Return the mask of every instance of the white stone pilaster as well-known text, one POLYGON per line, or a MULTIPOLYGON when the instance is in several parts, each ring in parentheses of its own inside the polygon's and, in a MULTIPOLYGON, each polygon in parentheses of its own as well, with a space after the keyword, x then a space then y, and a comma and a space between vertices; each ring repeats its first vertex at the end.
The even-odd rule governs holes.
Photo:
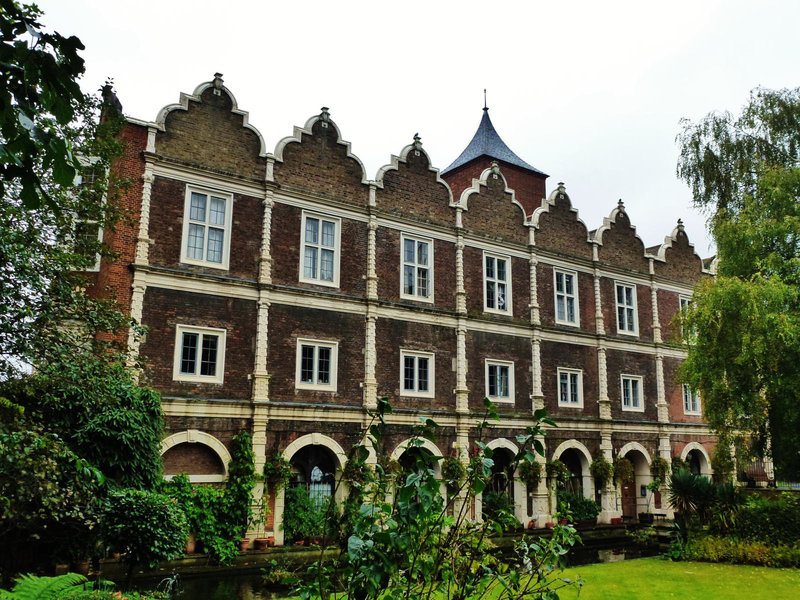
POLYGON ((601 419, 608 420, 612 419, 610 401, 608 393, 608 376, 606 348, 601 341, 597 349, 598 363, 598 393, 599 415, 601 419))
POLYGON ((538 301, 538 288, 537 273, 538 261, 534 244, 534 229, 530 226, 529 231, 530 240, 529 247, 529 269, 530 321, 533 326, 538 326, 541 324, 540 317, 540 307, 538 301))
POLYGON ((651 297, 653 320, 652 326, 653 328, 653 338, 655 343, 661 343, 662 339, 661 328, 658 307, 657 287, 655 283, 651 281, 651 297))
POLYGON ((366 287, 367 298, 371 300, 377 300, 378 296, 377 287, 376 254, 377 254, 376 243, 376 231, 378 227, 376 215, 370 215, 368 225, 368 243, 367 264, 366 287))
POLYGON ((604 320, 602 309, 601 284, 600 286, 601 278, 599 269, 595 266, 593 284, 594 282, 595 310, 595 315, 596 331, 598 335, 605 335, 604 320))
POLYGON ((142 196, 140 208, 140 214, 138 235, 134 263, 141 265, 149 265, 149 248, 151 241, 149 238, 149 228, 150 210, 152 187, 154 180, 152 165, 148 162, 145 166, 143 177, 142 196))
POLYGON ((660 423, 669 423, 669 416, 668 405, 666 400, 664 376, 663 356, 659 348, 655 358, 656 366, 657 401, 658 421, 660 423))
POLYGON ((376 323, 377 319, 374 306, 368 305, 367 310, 366 322, 365 357, 365 373, 363 403, 364 407, 368 410, 373 410, 377 408, 377 390, 376 367, 377 360, 376 343, 376 323))
MULTIPOLYGON (((133 279, 132 290, 130 314, 131 319, 141 325, 143 310, 143 301, 147 286, 145 275, 139 271, 135 271, 133 279)), ((135 366, 137 362, 139 354, 141 340, 139 336, 135 334, 133 328, 129 328, 128 332, 127 349, 127 365, 131 367, 135 366)), ((138 381, 138 371, 135 376, 138 381)))
POLYGON ((541 343, 538 332, 534 331, 531 341, 532 363, 532 406, 533 412, 544 407, 544 397, 542 387, 541 343))
POLYGON ((270 189, 265 191, 265 196, 263 200, 262 237, 260 249, 259 272, 259 283, 264 284, 268 284, 272 283, 271 274, 272 259, 271 254, 271 233, 272 211, 274 204, 274 191, 270 189))

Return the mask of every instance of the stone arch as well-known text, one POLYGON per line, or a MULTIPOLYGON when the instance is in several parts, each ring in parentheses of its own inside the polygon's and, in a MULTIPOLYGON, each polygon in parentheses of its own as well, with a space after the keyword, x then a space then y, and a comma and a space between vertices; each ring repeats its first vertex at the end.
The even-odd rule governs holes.
POLYGON ((646 448, 640 442, 632 441, 625 444, 618 452, 618 457, 626 457, 629 453, 633 453, 629 459, 634 469, 633 498, 629 500, 632 503, 626 513, 626 498, 631 498, 625 494, 625 490, 622 490, 623 516, 636 519, 636 514, 649 512, 655 507, 652 497, 653 493, 649 492, 646 487, 652 480, 650 469, 652 459, 646 448))
MULTIPOLYGON (((161 441, 161 456, 175 446, 185 443, 199 443, 208 447, 215 453, 222 463, 224 470, 224 475, 189 475, 190 482, 203 483, 220 482, 226 480, 228 475, 228 465, 231 459, 231 455, 223 443, 211 434, 198 430, 190 429, 170 435, 161 441)), ((166 478, 171 479, 171 475, 166 476, 166 478)))
MULTIPOLYGON (((517 468, 514 473, 513 480, 513 497, 515 505, 515 515, 520 522, 525 523, 528 517, 527 511, 526 494, 526 487, 519 478, 519 469, 517 468)), ((518 445, 505 438, 497 438, 487 443, 487 447, 493 450, 503 449, 511 452, 513 456, 517 455, 519 451, 518 445)), ((476 498, 477 510, 478 514, 481 514, 482 508, 482 493, 480 498, 476 498)))
POLYGON ((574 439, 570 439, 563 442, 556 448, 552 455, 553 459, 559 459, 567 450, 575 450, 580 456, 581 469, 582 487, 584 497, 594 500, 595 496, 594 481, 591 475, 590 466, 593 459, 589 451, 584 444, 574 439))
MULTIPOLYGON (((390 455, 392 459, 398 461, 404 452, 411 447, 418 447, 426 450, 436 457, 442 457, 443 454, 436 444, 426 438, 408 438, 397 445, 390 455), (411 445, 415 440, 422 443, 418 445, 411 445)), ((434 467, 434 471, 436 478, 441 478, 441 461, 438 461, 434 467)))
MULTIPOLYGON (((338 469, 342 470, 347 460, 347 456, 341 445, 333 439, 321 433, 312 433, 301 436, 290 443, 281 453, 288 462, 302 448, 313 445, 323 446, 332 452, 338 464, 338 469)), ((285 535, 282 527, 285 504, 285 488, 281 488, 275 496, 274 521, 274 535, 277 545, 284 544, 285 535)), ((347 497, 348 487, 345 482, 341 481, 335 488, 335 500, 340 503, 347 497)))
POLYGON ((681 453, 681 460, 682 458, 685 462, 690 452, 697 451, 702 455, 703 459, 700 463, 700 473, 701 475, 710 477, 713 473, 713 469, 711 467, 711 460, 706 450, 703 445, 694 441, 686 444, 681 453))

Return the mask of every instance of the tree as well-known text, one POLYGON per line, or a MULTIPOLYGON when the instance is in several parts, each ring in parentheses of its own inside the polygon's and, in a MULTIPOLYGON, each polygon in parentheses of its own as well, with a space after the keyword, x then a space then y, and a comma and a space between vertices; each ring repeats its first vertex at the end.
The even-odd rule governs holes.
POLYGON ((61 210, 59 199, 50 193, 48 178, 63 186, 70 186, 81 166, 78 156, 73 152, 71 137, 66 132, 83 108, 85 98, 77 81, 84 71, 84 62, 77 52, 85 48, 77 37, 44 32, 38 19, 42 14, 35 5, 27 6, 11 0, 0 0, 0 31, 2 35, 0 54, 2 81, 0 88, 0 194, 6 195, 6 186, 11 185, 28 208, 38 208, 45 204, 51 210, 61 210))
POLYGON ((800 341, 800 89, 775 91, 755 88, 741 115, 712 113, 696 123, 684 119, 678 139, 681 149, 677 172, 691 187, 695 204, 709 213, 709 226, 718 250, 717 278, 699 284, 690 309, 683 315, 689 355, 683 366, 683 379, 702 396, 704 412, 710 426, 726 439, 740 446, 745 436, 754 454, 770 454, 779 477, 800 480, 800 341))

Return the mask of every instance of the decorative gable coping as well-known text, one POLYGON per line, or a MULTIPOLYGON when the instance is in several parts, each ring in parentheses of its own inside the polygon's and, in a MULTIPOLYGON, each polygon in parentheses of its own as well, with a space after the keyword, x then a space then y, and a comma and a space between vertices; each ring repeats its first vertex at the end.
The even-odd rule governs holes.
POLYGON ((536 229, 540 229, 540 225, 539 221, 542 215, 550 212, 550 208, 555 205, 558 199, 566 199, 570 206, 569 211, 575 213, 577 222, 584 226, 587 232, 587 242, 591 243, 592 239, 589 233, 589 229, 579 216, 579 210, 572 205, 571 199, 566 192, 564 182, 559 182, 557 188, 552 191, 548 198, 542 198, 541 206, 534 210, 530 218, 531 225, 536 229))
POLYGON ((527 227, 531 227, 531 223, 527 217, 525 209, 520 202, 516 199, 514 190, 508 187, 507 181, 500 168, 497 162, 493 161, 492 166, 484 170, 481 174, 480 178, 473 178, 471 187, 464 190, 461 195, 458 202, 450 205, 468 212, 468 202, 470 195, 481 193, 481 187, 487 187, 490 175, 498 177, 502 179, 504 187, 504 194, 511 194, 511 202, 521 210, 522 214, 522 224, 527 227))
POLYGON ((419 137, 415 134, 413 143, 405 146, 401 151, 399 156, 391 155, 389 164, 384 165, 379 168, 376 175, 374 183, 377 187, 383 189, 383 184, 384 176, 390 171, 395 170, 399 170, 399 163, 407 163, 408 156, 411 151, 421 152, 428 159, 428 170, 436 174, 436 182, 445 186, 448 191, 450 201, 449 205, 454 207, 452 188, 440 177, 440 169, 432 166, 432 162, 430 156, 423 148, 419 137))

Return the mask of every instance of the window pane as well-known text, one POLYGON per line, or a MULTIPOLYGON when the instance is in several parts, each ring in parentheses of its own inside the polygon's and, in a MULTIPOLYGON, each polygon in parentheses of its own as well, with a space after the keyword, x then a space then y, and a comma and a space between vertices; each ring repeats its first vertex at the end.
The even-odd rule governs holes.
POLYGON ((497 283, 497 310, 507 310, 506 299, 506 284, 502 283, 497 283))
POLYGON ((331 380, 331 349, 328 347, 317 347, 318 359, 318 366, 317 383, 322 384, 329 384, 331 380))
POLYGON ((216 374, 217 351, 218 345, 218 336, 214 335, 203 335, 202 344, 202 348, 200 368, 200 375, 209 376, 215 376, 216 374))
POLYGON ((491 278, 495 278, 495 259, 491 257, 486 257, 486 276, 491 278))
POLYGON ((563 295, 557 295, 556 300, 557 319, 561 321, 566 320, 565 303, 565 299, 563 295))
POLYGON ((633 407, 639 407, 640 403, 639 398, 639 380, 631 380, 631 398, 633 407))
POLYGON ((225 225, 225 201, 223 198, 213 197, 212 195, 211 199, 209 217, 209 223, 213 225, 225 225))
POLYGON ((407 356, 404 359, 404 381, 403 386, 404 390, 411 391, 415 390, 415 358, 407 356))
POLYGON ((631 404, 630 391, 630 380, 626 379, 623 379, 623 405, 629 408, 631 404))
POLYGON ((417 242, 417 264, 423 266, 428 266, 428 243, 422 242, 417 242))
POLYGON ((616 289, 617 299, 617 303, 622 304, 624 304, 624 290, 623 286, 617 286, 616 289))
POLYGON ((187 254, 190 259, 203 260, 203 252, 205 231, 205 227, 200 225, 190 224, 189 227, 188 243, 187 248, 187 254))
POLYGON ((626 330, 627 328, 625 314, 625 308, 620 306, 617 310, 618 310, 618 325, 620 329, 626 330))
POLYGON ((306 217, 306 221, 305 238, 305 242, 314 244, 318 243, 318 235, 319 223, 318 219, 310 218, 306 217))
POLYGON ((633 306, 633 301, 632 297, 633 293, 633 289, 629 287, 625 287, 625 302, 627 306, 633 306))
POLYGON ((194 192, 192 191, 190 205, 190 219, 196 221, 205 222, 206 218, 206 195, 194 192))
POLYGON ((301 371, 300 378, 302 382, 310 383, 314 383, 314 355, 315 347, 311 346, 303 345, 301 349, 301 371))
POLYGON ((197 350, 198 334, 192 333, 184 332, 182 336, 182 342, 181 363, 180 372, 187 374, 196 374, 196 360, 197 350))
POLYGON ((568 392, 569 383, 568 373, 562 373, 559 375, 560 389, 560 403, 568 403, 569 399, 568 392))
POLYGON ((428 381, 428 365, 429 359, 427 358, 419 357, 417 358, 418 392, 426 392, 429 390, 428 381))
POLYGON ((334 251, 323 249, 321 252, 320 279, 324 281, 333 281, 334 277, 334 251))
POLYGON ((429 272, 427 268, 417 268, 417 283, 418 287, 417 294, 418 296, 427 298, 429 294, 428 276, 429 272))
POLYGON ((415 267, 406 265, 404 268, 404 293, 408 295, 413 295, 415 288, 415 267))
POLYGON ((413 240, 405 239, 404 242, 404 262, 408 262, 411 263, 415 262, 415 243, 413 240))
POLYGON ((497 279, 501 281, 506 281, 506 271, 507 261, 498 259, 496 262, 497 274, 497 279))
POLYGON ((488 370, 488 395, 491 397, 495 397, 498 395, 497 386, 497 365, 489 365, 488 370))
POLYGON ((568 274, 565 274, 564 279, 565 277, 565 290, 567 294, 572 295, 573 293, 573 276, 568 274))
POLYGON ((304 278, 317 279, 317 248, 308 246, 305 247, 304 262, 304 278))
POLYGON ((496 304, 495 299, 495 282, 491 281, 486 281, 486 302, 488 308, 495 308, 496 304))
POLYGON ((556 291, 559 292, 563 292, 564 290, 564 281, 563 283, 564 274, 559 272, 556 272, 556 291))
POLYGON ((497 396, 499 397, 508 398, 510 394, 509 385, 509 368, 506 366, 498 366, 497 369, 499 377, 498 378, 498 387, 497 396))
POLYGON ((567 320, 570 322, 576 322, 575 313, 575 307, 574 298, 567 298, 566 302, 567 308, 567 320))
POLYGON ((634 311, 631 307, 626 310, 626 318, 627 316, 626 326, 627 330, 632 331, 635 329, 634 322, 634 311))
POLYGON ((323 221, 322 224, 323 228, 322 233, 322 245, 326 247, 333 248, 335 243, 335 223, 327 221, 323 221))
POLYGON ((222 263, 224 230, 209 227, 208 234, 208 243, 207 260, 210 262, 222 263))
POLYGON ((574 373, 570 373, 570 390, 571 402, 575 404, 579 404, 578 374, 574 373))

